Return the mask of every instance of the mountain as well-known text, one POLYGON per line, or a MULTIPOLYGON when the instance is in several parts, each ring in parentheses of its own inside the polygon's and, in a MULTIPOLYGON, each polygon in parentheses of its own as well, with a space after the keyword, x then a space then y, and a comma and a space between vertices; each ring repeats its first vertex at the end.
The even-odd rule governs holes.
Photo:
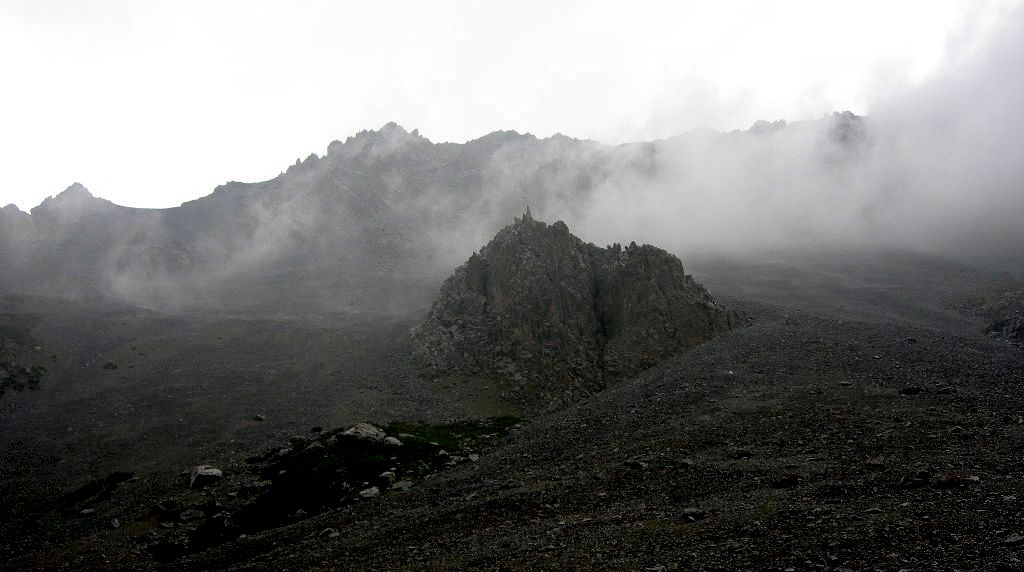
POLYGON ((584 395, 603 388, 610 382, 627 378, 735 326, 736 316, 716 302, 709 292, 684 272, 680 259, 651 245, 613 245, 603 249, 578 239, 561 220, 550 225, 534 220, 528 208, 526 214, 504 229, 446 280, 426 319, 415 331, 416 359, 433 374, 509 382, 509 390, 518 401, 532 402, 584 395))
POLYGON ((350 310, 397 313, 428 308, 434 286, 470 254, 470 245, 481 244, 528 203, 539 213, 574 222, 594 217, 597 193, 637 192, 656 187, 663 176, 677 176, 678 158, 696 149, 784 148, 778 137, 814 140, 818 164, 834 163, 857 149, 861 118, 837 114, 817 122, 776 124, 768 132, 759 124, 747 132, 691 134, 667 140, 614 146, 557 135, 544 139, 511 131, 498 131, 464 144, 435 143, 394 123, 329 144, 325 156, 310 155, 271 180, 255 183, 228 182, 209 195, 169 209, 130 209, 96 197, 78 182, 24 214, 12 205, 0 210, 0 260, 6 270, 0 280, 0 292, 33 292, 78 299, 111 299, 161 310, 220 309, 291 315, 350 310))
MULTIPOLYGON (((841 240, 853 229, 912 233, 911 213, 934 214, 908 171, 863 169, 880 136, 858 117, 837 114, 812 123, 763 123, 736 133, 707 132, 619 146, 501 131, 464 144, 434 143, 394 125, 356 135, 262 183, 230 183, 172 210, 131 209, 104 201, 77 184, 28 212, 0 209, 0 417, 0 547, 13 569, 437 569, 862 569, 882 567, 1016 569, 1024 541, 1013 499, 1023 479, 1024 394, 1019 336, 1020 283, 1004 275, 928 254, 865 248, 841 240), (688 269, 729 305, 727 310, 689 276, 672 253, 685 253, 688 269), (975 314, 949 304, 983 295, 975 314), (730 242, 744 246, 740 256, 711 249, 730 242), (782 239, 805 249, 771 251, 782 239), (737 313, 752 319, 735 330, 737 313), (603 389, 562 409, 559 404, 603 389)), ((939 253, 954 235, 934 235, 939 253)))

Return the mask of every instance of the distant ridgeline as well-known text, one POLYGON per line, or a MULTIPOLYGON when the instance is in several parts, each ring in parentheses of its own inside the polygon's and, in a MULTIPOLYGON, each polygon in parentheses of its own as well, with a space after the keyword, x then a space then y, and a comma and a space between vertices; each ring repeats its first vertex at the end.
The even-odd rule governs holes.
POLYGON ((716 302, 709 292, 685 273, 679 258, 651 245, 597 247, 572 235, 563 221, 549 225, 533 219, 528 209, 525 215, 504 229, 446 280, 425 321, 414 331, 415 359, 429 374, 506 382, 513 401, 546 407, 600 390, 610 382, 629 377, 735 326, 736 315, 716 302))
POLYGON ((657 178, 665 160, 707 140, 725 148, 759 145, 774 149, 776 136, 818 140, 813 160, 830 163, 855 152, 864 141, 862 121, 851 114, 836 114, 816 122, 757 124, 747 132, 691 134, 666 140, 613 146, 557 135, 545 138, 502 130, 462 144, 434 142, 392 123, 330 144, 325 155, 311 155, 270 180, 256 183, 228 182, 207 196, 167 209, 126 208, 97 197, 77 183, 25 213, 12 205, 0 209, 0 292, 18 292, 87 300, 111 299, 161 310, 220 309, 304 315, 334 310, 418 314, 429 305, 433 286, 471 253, 467 246, 482 243, 529 203, 542 212, 561 212, 569 220, 581 220, 590 209, 595 193, 617 178, 633 182, 657 178))

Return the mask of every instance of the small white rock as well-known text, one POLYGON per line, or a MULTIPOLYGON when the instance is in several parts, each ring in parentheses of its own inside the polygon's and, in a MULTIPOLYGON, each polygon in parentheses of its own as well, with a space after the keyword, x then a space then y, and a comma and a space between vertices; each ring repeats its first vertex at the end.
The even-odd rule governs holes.
POLYGON ((380 495, 380 491, 378 487, 374 486, 365 489, 359 492, 359 497, 366 499, 377 497, 380 495))
POLYGON ((190 488, 201 487, 220 480, 223 476, 223 472, 219 469, 208 465, 200 465, 193 468, 191 472, 190 488))
POLYGON ((384 441, 387 437, 386 433, 378 427, 369 423, 362 422, 364 423, 359 423, 343 432, 342 435, 351 436, 362 439, 377 441, 384 441))

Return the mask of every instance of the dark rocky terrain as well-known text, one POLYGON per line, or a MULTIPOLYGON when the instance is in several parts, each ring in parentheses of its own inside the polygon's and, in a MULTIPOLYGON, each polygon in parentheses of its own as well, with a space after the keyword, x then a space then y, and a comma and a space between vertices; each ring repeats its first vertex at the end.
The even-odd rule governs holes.
MULTIPOLYGON (((1024 512, 1019 493, 1024 472, 1017 445, 1022 436, 1020 353, 1003 345, 922 328, 846 321, 767 307, 747 306, 761 318, 756 325, 733 332, 562 413, 534 421, 476 464, 442 474, 407 496, 386 498, 286 528, 237 550, 247 555, 248 567, 380 569, 498 569, 905 570, 1020 570, 1024 512), (327 526, 341 533, 336 538, 318 536, 327 526)), ((237 564, 238 552, 221 551, 188 560, 196 568, 237 564)))
POLYGON ((564 225, 521 220, 442 285, 443 279, 526 205, 574 223, 589 206, 586 198, 618 176, 637 184, 667 168, 662 157, 675 146, 710 145, 761 150, 790 135, 814 139, 819 161, 845 170, 872 138, 859 117, 837 116, 801 125, 759 124, 749 131, 610 147, 560 136, 544 139, 502 131, 462 145, 435 143, 393 125, 338 142, 264 183, 230 183, 177 209, 147 210, 114 206, 76 185, 27 213, 8 206, 0 212, 0 356, 7 386, 0 402, 0 544, 7 570, 341 569, 346 570, 811 570, 1024 570, 1024 465, 1019 454, 1024 430, 1024 358, 1013 321, 1021 281, 1019 242, 998 253, 999 264, 903 249, 813 243, 802 248, 752 248, 742 254, 668 248, 686 258, 690 278, 675 255, 648 246, 600 248, 575 239, 564 225), (455 304, 480 311, 484 302, 503 309, 502 319, 552 315, 512 334, 543 349, 548 332, 570 345, 551 365, 605 370, 547 412, 554 391, 542 386, 538 405, 514 396, 491 356, 471 375, 423 375, 411 330, 428 336, 455 304), (536 259, 519 259, 512 236, 536 241, 536 259), (703 323, 692 335, 671 327, 703 323), (516 282, 515 264, 531 270, 516 282))
POLYGON ((339 319, 322 324, 184 319, 119 308, 40 312, 39 301, 7 298, 8 315, 36 314, 33 331, 46 354, 57 353, 39 391, 7 395, 3 416, 4 486, 3 549, 24 569, 203 569, 229 567, 264 569, 733 569, 1020 569, 1024 508, 1019 499, 1023 353, 1018 346, 984 335, 987 320, 949 308, 949 301, 976 288, 985 271, 907 254, 836 253, 751 261, 695 259, 690 265, 728 305, 752 316, 752 322, 558 412, 523 418, 515 430, 445 428, 461 419, 473 424, 515 413, 490 385, 419 379, 409 364, 412 345, 405 333, 412 324, 339 319), (396 477, 413 480, 409 492, 380 490, 380 497, 320 504, 298 511, 267 510, 269 528, 246 524, 261 495, 261 484, 282 469, 313 480, 350 466, 351 458, 359 475, 344 495, 357 495, 397 460, 396 477), (331 458, 330 437, 364 419, 386 426, 388 434, 426 435, 419 453, 362 464, 356 449, 331 458), (191 490, 188 471, 200 463, 223 469, 223 480, 191 490), (273 349, 284 338, 302 349, 290 356, 273 349))
POLYGON ((550 409, 605 388, 609 383, 629 377, 733 327, 738 318, 722 306, 684 270, 679 258, 650 245, 613 245, 603 249, 579 240, 562 221, 549 225, 533 219, 528 208, 526 214, 501 232, 446 280, 426 319, 415 331, 416 360, 432 375, 464 378, 481 384, 500 383, 506 398, 522 404, 542 404, 550 409))

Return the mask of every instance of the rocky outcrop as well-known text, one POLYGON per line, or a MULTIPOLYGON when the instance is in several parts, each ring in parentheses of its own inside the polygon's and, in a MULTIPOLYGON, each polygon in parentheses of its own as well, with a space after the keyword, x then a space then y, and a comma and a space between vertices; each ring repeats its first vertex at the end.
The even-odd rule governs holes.
POLYGON ((601 389, 613 380, 627 378, 734 326, 736 316, 716 302, 709 292, 687 275, 678 257, 650 245, 611 246, 603 249, 576 238, 562 221, 550 225, 534 220, 528 211, 521 219, 517 218, 446 280, 425 321, 414 331, 415 357, 420 365, 437 375, 490 378, 509 381, 520 397, 552 395, 580 395, 601 389))
POLYGON ((1018 343, 1024 343, 1024 310, 1015 310, 1003 317, 997 318, 990 323, 986 331, 990 336, 1004 339, 1018 343))
POLYGON ((43 366, 29 364, 27 357, 31 352, 24 345, 0 333, 0 399, 9 390, 19 392, 26 389, 36 390, 46 370, 43 366))
POLYGON ((355 425, 342 433, 343 435, 350 436, 360 439, 375 441, 384 441, 388 436, 382 429, 372 424, 363 422, 355 425))
POLYGON ((979 294, 951 307, 965 314, 986 319, 988 321, 985 332, 989 337, 1024 344, 1024 287, 1016 286, 1010 288, 979 294))
POLYGON ((190 474, 190 488, 201 488, 205 486, 213 484, 219 481, 223 478, 223 472, 221 469, 207 465, 200 465, 193 468, 190 474))

